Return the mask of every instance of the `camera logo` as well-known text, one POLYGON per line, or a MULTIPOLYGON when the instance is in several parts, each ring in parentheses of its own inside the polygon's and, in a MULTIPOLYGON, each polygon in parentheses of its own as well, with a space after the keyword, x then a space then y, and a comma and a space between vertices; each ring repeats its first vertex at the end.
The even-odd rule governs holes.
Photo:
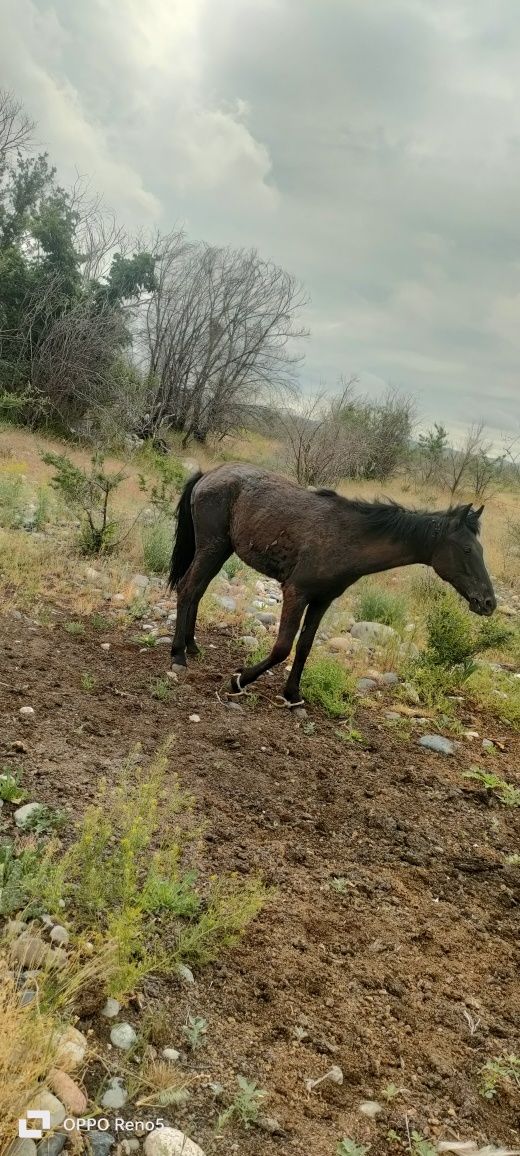
POLYGON ((51 1124, 50 1112, 46 1110, 34 1110, 28 1109, 24 1117, 20 1118, 18 1122, 18 1137, 25 1139, 32 1139, 37 1140, 42 1139, 43 1133, 50 1130, 51 1124), (28 1127, 28 1121, 37 1121, 40 1126, 32 1128, 28 1127))

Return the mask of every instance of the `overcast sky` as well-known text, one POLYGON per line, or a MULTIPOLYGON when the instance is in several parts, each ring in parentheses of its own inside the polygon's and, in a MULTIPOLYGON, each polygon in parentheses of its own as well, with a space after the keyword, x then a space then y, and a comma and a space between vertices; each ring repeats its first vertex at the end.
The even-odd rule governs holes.
POLYGON ((520 335, 520 4, 513 0, 0 0, 0 83, 14 89, 38 123, 38 136, 67 180, 78 167, 128 224, 167 228, 181 221, 192 235, 217 243, 255 246, 303 280, 312 299, 305 318, 311 329, 302 376, 305 389, 334 388, 339 375, 356 373, 371 393, 389 383, 415 395, 422 424, 443 419, 455 433, 472 418, 484 418, 491 428, 520 430, 518 374, 520 335))

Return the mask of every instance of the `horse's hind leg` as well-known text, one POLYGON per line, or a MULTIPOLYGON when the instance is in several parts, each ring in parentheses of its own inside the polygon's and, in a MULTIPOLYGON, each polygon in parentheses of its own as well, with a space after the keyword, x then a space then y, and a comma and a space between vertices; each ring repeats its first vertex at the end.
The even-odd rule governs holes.
POLYGON ((186 651, 189 643, 189 652, 193 654, 195 621, 199 603, 209 583, 216 575, 232 552, 230 541, 222 539, 197 552, 193 561, 179 584, 177 594, 177 612, 176 625, 171 654, 172 668, 186 667, 186 651))
POLYGON ((275 665, 283 661, 289 656, 307 601, 305 595, 293 586, 286 586, 283 592, 283 604, 279 630, 276 641, 268 657, 260 662, 250 667, 246 667, 241 671, 233 676, 231 682, 233 694, 239 693, 244 690, 246 686, 253 682, 262 674, 275 665))
POLYGON ((297 643, 294 661, 284 691, 284 697, 287 703, 292 706, 298 705, 302 702, 300 691, 300 681, 304 666, 311 649, 317 629, 325 612, 328 608, 330 601, 324 602, 312 602, 308 605, 303 626, 297 643))

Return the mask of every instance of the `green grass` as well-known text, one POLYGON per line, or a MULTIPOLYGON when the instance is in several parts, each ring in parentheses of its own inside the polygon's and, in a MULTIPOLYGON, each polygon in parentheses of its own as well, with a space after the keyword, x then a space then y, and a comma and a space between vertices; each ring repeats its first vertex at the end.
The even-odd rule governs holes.
POLYGON ((108 993, 120 997, 135 987, 141 978, 153 971, 173 972, 179 963, 205 964, 233 945, 265 903, 268 894, 258 879, 239 881, 233 877, 200 881, 183 860, 193 854, 201 833, 193 818, 192 800, 183 793, 174 775, 168 771, 168 754, 163 750, 148 767, 129 759, 119 785, 100 783, 97 801, 87 809, 76 831, 76 837, 65 851, 56 839, 47 846, 29 883, 33 899, 47 911, 67 918, 73 934, 98 942, 115 944, 115 961, 107 978, 108 993))
POLYGON ((0 775, 0 800, 13 804, 20 805, 27 797, 26 791, 20 786, 20 775, 18 771, 4 766, 0 775))
POLYGON ((219 1115, 217 1128, 220 1130, 236 1119, 246 1129, 257 1122, 260 1114, 260 1110, 267 1095, 266 1091, 253 1082, 249 1081, 244 1076, 237 1076, 239 1090, 227 1109, 219 1115))
POLYGON ((25 498, 26 497, 24 480, 19 476, 0 476, 0 527, 7 529, 16 529, 22 524, 24 516, 25 498))
POLYGON ((336 1151, 338 1156, 367 1156, 371 1147, 363 1144, 358 1144, 354 1141, 348 1138, 344 1138, 339 1144, 336 1151))
POLYGON ((152 698, 165 704, 171 702, 172 692, 172 683, 167 677, 158 677, 151 685, 150 691, 152 698))
POLYGON ((92 628, 103 633, 111 628, 111 623, 108 618, 99 612, 96 611, 91 614, 89 621, 92 628))
POLYGON ((223 572, 229 580, 233 579, 243 568, 243 564, 236 554, 233 554, 224 564, 222 568, 223 572))
POLYGON ((488 1060, 481 1070, 480 1094, 487 1099, 493 1099, 502 1088, 510 1090, 514 1088, 520 1089, 520 1057, 514 1054, 508 1054, 488 1060))
POLYGON ((405 599, 401 596, 387 591, 380 587, 367 585, 359 594, 354 603, 354 614, 359 621, 367 621, 378 622, 393 627, 398 630, 402 630, 407 620, 407 608, 405 599))
POLYGON ((311 704, 321 706, 331 717, 351 716, 356 698, 356 681, 339 662, 329 657, 319 657, 311 660, 304 669, 301 683, 302 693, 305 699, 311 704))
POLYGON ((496 796, 505 806, 514 807, 520 806, 520 789, 493 773, 477 767, 472 767, 470 771, 464 772, 464 777, 478 782, 485 787, 488 792, 496 794, 496 796))
POLYGON ((96 678, 91 674, 86 672, 81 675, 81 688, 86 692, 91 693, 95 690, 96 686, 96 678))
POLYGON ((143 528, 141 533, 144 565, 146 572, 158 575, 163 575, 169 573, 173 542, 173 529, 171 521, 160 518, 150 525, 143 528))
POLYGON ((84 624, 78 621, 71 621, 64 623, 64 630, 71 635, 76 636, 81 636, 85 634, 85 628, 84 624))
POLYGON ((471 672, 466 685, 467 692, 479 707, 488 710, 502 721, 508 724, 515 730, 520 730, 520 680, 504 671, 497 671, 487 666, 481 665, 471 672))

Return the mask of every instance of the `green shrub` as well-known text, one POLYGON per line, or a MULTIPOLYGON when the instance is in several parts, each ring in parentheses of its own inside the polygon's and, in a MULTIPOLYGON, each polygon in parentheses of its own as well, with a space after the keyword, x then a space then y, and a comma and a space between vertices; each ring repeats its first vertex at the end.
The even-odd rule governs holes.
POLYGON ((376 586, 367 586, 357 597, 354 608, 354 612, 358 620, 377 622, 393 627, 399 630, 403 628, 406 623, 407 616, 405 599, 400 596, 376 586))
POLYGON ((161 518, 149 525, 144 527, 142 531, 142 541, 144 565, 147 572, 159 575, 167 574, 169 570, 173 543, 173 531, 171 522, 161 518))
POLYGON ((153 450, 149 450, 145 457, 158 477, 158 481, 151 484, 144 475, 140 475, 140 485, 148 500, 158 514, 165 518, 172 518, 176 507, 179 494, 187 479, 187 472, 177 458, 172 453, 165 456, 153 450))
POLYGON ((438 600, 428 616, 427 625, 428 638, 427 649, 428 660, 441 666, 450 667, 460 664, 472 668, 472 659, 479 653, 489 649, 497 649, 510 641, 512 634, 511 629, 499 620, 487 619, 477 627, 470 614, 456 597, 450 593, 446 593, 443 598, 438 600))
POLYGON ((25 487, 23 479, 18 476, 0 476, 0 526, 5 529, 16 529, 23 523, 25 498, 25 487))
POLYGON ((100 783, 97 801, 87 810, 77 830, 76 838, 65 851, 57 841, 47 848, 31 886, 32 893, 48 912, 66 913, 75 932, 116 944, 118 962, 110 977, 110 993, 120 996, 132 989, 144 975, 154 970, 171 971, 181 962, 203 964, 216 958, 224 948, 232 946, 266 901, 266 890, 257 880, 213 879, 208 886, 200 885, 194 872, 183 865, 184 854, 198 842, 199 830, 192 820, 192 802, 167 771, 167 755, 163 750, 147 768, 129 760, 119 785, 100 783), (160 925, 149 918, 151 913, 160 918, 160 925))
POLYGON ((236 554, 233 554, 223 565, 222 569, 226 576, 229 580, 233 579, 243 568, 243 564, 236 554))
POLYGON ((500 719, 507 723, 515 730, 520 730, 520 680, 504 671, 495 670, 485 665, 479 665, 471 673, 466 685, 466 689, 477 704, 481 707, 490 711, 500 719))
POLYGON ((51 483, 63 499, 66 505, 81 518, 81 526, 78 543, 82 553, 95 555, 112 552, 127 535, 122 533, 120 525, 111 513, 110 507, 112 494, 124 479, 125 475, 121 470, 111 474, 105 471, 103 455, 96 453, 92 455, 89 471, 75 465, 68 456, 48 452, 42 455, 42 460, 56 470, 51 483))
POLYGON ((312 659, 305 667, 302 678, 302 693, 309 703, 321 706, 332 717, 351 716, 356 696, 356 684, 354 679, 341 664, 332 658, 326 657, 312 659))

